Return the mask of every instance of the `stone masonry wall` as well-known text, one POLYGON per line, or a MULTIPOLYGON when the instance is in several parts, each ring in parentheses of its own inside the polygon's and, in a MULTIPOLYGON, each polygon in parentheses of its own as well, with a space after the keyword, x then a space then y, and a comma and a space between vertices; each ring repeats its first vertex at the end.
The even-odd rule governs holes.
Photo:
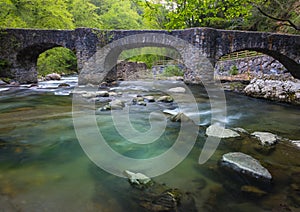
POLYGON ((282 74, 287 72, 286 68, 279 62, 270 56, 264 55, 261 56, 250 57, 246 58, 233 60, 219 61, 216 64, 215 69, 215 73, 220 76, 228 76, 232 75, 232 71, 234 66, 238 69, 238 74, 248 73, 248 70, 251 75, 266 74, 282 74))

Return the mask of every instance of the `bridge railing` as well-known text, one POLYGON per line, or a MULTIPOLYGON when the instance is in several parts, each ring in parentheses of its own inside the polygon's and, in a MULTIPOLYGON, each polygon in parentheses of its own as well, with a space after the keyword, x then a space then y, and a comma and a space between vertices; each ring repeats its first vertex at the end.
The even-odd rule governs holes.
POLYGON ((220 58, 221 61, 232 60, 240 59, 245 58, 259 56, 264 54, 254 51, 245 50, 243 51, 235 52, 224 56, 220 58))

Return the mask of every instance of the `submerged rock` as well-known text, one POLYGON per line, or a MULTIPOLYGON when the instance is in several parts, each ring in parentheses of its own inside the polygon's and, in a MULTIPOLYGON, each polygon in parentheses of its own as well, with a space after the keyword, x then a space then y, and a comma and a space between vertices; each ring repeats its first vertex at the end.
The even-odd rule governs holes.
POLYGON ((250 135, 254 136, 259 139, 262 145, 274 145, 277 141, 277 136, 274 134, 267 132, 255 132, 250 135))
POLYGON ((221 138, 226 138, 239 137, 240 135, 236 132, 232 130, 228 129, 226 129, 217 125, 213 125, 209 126, 206 130, 206 134, 207 136, 211 136, 221 138))
POLYGON ((164 184, 160 184, 152 181, 152 180, 145 185, 139 185, 131 183, 134 189, 131 192, 130 196, 134 198, 137 204, 145 210, 150 211, 174 211, 183 212, 187 211, 192 212, 197 211, 195 201, 191 194, 186 192, 182 192, 182 191, 176 188, 170 188, 164 184))
POLYGON ((252 195, 260 197, 265 195, 268 193, 254 186, 246 185, 245 185, 241 187, 241 191, 249 194, 252 195))
POLYGON ((252 157, 246 154, 239 152, 231 152, 233 153, 228 153, 223 155, 221 161, 221 165, 226 166, 234 170, 242 173, 247 174, 253 177, 258 178, 264 179, 269 181, 273 178, 272 177, 270 173, 266 168, 261 165, 259 161, 252 157))

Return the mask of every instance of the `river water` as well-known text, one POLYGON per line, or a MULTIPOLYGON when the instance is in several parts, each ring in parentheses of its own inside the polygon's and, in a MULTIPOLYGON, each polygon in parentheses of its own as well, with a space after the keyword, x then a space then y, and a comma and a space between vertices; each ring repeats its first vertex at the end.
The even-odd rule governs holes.
MULTIPOLYGON (((82 149, 75 134, 72 115, 72 97, 71 90, 76 84, 76 77, 64 79, 72 88, 56 88, 62 82, 41 82, 38 87, 27 88, 26 86, 19 88, 12 87, 0 89, 0 211, 147 211, 141 207, 132 187, 125 178, 121 178, 107 173, 91 162, 82 149)), ((258 142, 249 136, 235 139, 222 139, 217 149, 211 158, 203 165, 198 164, 198 159, 205 142, 205 129, 210 123, 211 112, 209 98, 202 86, 189 86, 196 100, 199 111, 196 115, 200 117, 198 137, 192 150, 189 154, 178 166, 164 174, 153 178, 158 183, 165 184, 171 188, 177 188, 185 192, 189 192, 195 199, 195 205, 198 211, 300 211, 300 150, 287 140, 278 142, 273 150, 265 150, 259 147, 258 142), (242 175, 228 171, 219 166, 219 161, 224 153, 239 151, 250 155, 259 160, 263 166, 269 170, 274 180, 270 183, 250 180, 242 175), (242 191, 246 185, 259 190, 253 193, 242 191)), ((300 108, 295 106, 246 97, 235 93, 226 92, 227 116, 225 122, 227 128, 240 127, 250 132, 259 131, 267 131, 289 139, 300 140, 300 108)), ((170 148, 176 139, 180 124, 168 122, 168 126, 158 142, 141 150, 129 143, 120 136, 114 127, 109 112, 101 112, 96 114, 96 119, 107 142, 117 151, 130 157, 145 158, 158 155, 170 148)), ((173 109, 177 107, 175 103, 159 103, 153 102, 144 106, 134 105, 130 106, 131 119, 136 129, 143 131, 149 130, 149 112, 156 110, 173 109)), ((148 89, 142 81, 138 82, 123 82, 112 91, 122 92, 122 98, 130 102, 132 98, 138 94, 145 95, 161 95, 160 91, 148 89)), ((103 106, 105 103, 97 103, 97 107, 103 106)), ((174 87, 183 85, 174 83, 174 87)), ((119 161, 111 161, 112 165, 119 161)), ((187 111, 190 105, 185 105, 187 111)))

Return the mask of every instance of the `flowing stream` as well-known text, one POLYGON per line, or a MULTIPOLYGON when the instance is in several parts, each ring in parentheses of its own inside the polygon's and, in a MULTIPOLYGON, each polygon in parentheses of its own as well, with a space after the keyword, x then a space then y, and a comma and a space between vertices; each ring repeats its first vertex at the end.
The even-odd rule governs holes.
MULTIPOLYGON (((147 211, 139 205, 137 199, 132 192, 133 188, 126 179, 112 175, 104 171, 91 162, 82 149, 75 134, 72 116, 72 97, 71 90, 76 84, 76 77, 62 79, 72 87, 68 88, 56 88, 61 82, 41 82, 38 87, 28 88, 24 86, 19 88, 11 87, 0 89, 0 211, 125 211, 147 211)), ((209 126, 211 114, 209 99, 203 87, 199 86, 189 86, 197 101, 200 119, 199 126, 199 132, 195 145, 187 157, 178 166, 166 173, 153 179, 157 182, 192 194, 198 211, 284 211, 300 211, 300 150, 288 141, 280 141, 272 151, 264 151, 255 139, 250 138, 222 139, 217 149, 211 158, 203 165, 198 164, 198 159, 205 141, 205 127, 209 126), (269 170, 274 180, 270 183, 250 181, 242 175, 228 171, 218 165, 223 154, 237 151, 248 154, 259 160, 263 166, 269 170), (244 192, 241 188, 246 185, 258 188, 256 192, 244 192)), ((240 127, 250 132, 259 131, 267 131, 292 140, 300 140, 300 108, 295 106, 246 97, 235 93, 226 93, 227 115, 225 122, 227 128, 240 127)), ((131 144, 119 135, 113 125, 109 111, 105 111, 96 115, 96 119, 103 135, 113 149, 129 157, 146 158, 158 155, 170 148, 176 139, 180 123, 169 123, 160 140, 153 144, 141 149, 131 144)), ((134 127, 142 132, 149 129, 149 113, 154 110, 175 109, 177 104, 153 102, 146 106, 132 105, 130 112, 134 127)), ((163 95, 158 91, 152 90, 144 86, 144 81, 123 82, 113 91, 122 93, 122 98, 131 102, 132 98, 138 94, 145 95, 163 95)), ((174 83, 174 88, 181 85, 174 83)), ((98 103, 100 107, 106 103, 98 103)), ((186 109, 190 108, 187 103, 186 109)))

